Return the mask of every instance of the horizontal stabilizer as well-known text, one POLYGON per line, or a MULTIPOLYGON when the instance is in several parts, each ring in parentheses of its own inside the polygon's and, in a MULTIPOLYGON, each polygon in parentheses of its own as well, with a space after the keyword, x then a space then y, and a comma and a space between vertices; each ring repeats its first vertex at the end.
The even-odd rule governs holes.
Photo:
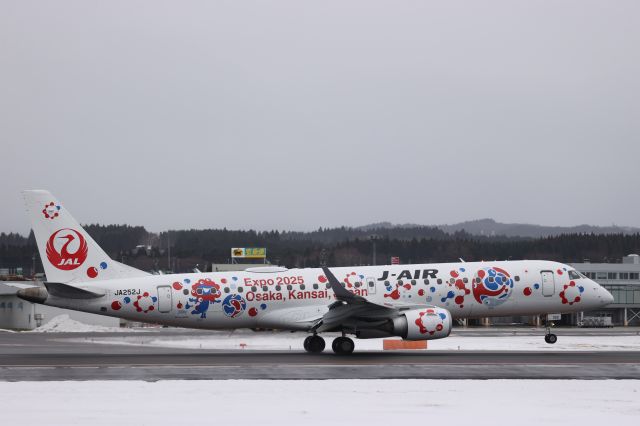
POLYGON ((106 294, 100 293, 61 283, 51 282, 45 282, 44 284, 47 289, 48 293, 52 296, 60 298, 73 299, 93 299, 102 297, 106 294))
POLYGON ((39 285, 33 282, 32 282, 26 281, 28 282, 2 282, 3 285, 11 287, 20 289, 35 288, 40 287, 39 285))

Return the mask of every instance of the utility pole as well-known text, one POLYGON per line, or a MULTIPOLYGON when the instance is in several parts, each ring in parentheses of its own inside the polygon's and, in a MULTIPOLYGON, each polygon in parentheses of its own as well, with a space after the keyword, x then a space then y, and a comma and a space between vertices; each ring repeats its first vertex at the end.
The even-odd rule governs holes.
POLYGON ((376 243, 376 242, 380 237, 377 235, 372 235, 371 234, 370 239, 372 242, 372 263, 374 267, 377 263, 376 243))
POLYGON ((168 267, 167 272, 171 271, 171 263, 170 244, 170 240, 169 231, 167 231, 167 246, 168 260, 168 264, 167 262, 168 267))

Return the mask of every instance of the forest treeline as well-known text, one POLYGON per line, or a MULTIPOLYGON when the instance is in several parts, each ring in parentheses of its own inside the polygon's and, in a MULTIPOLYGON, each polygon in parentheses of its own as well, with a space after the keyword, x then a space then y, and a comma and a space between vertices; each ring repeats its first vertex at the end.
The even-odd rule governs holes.
MULTIPOLYGON (((197 265, 201 269, 210 269, 212 263, 229 263, 231 247, 266 247, 268 259, 273 263, 289 267, 315 267, 325 264, 329 266, 360 265, 372 264, 373 235, 375 239, 378 264, 389 263, 391 256, 399 256, 402 263, 445 262, 461 259, 466 261, 520 259, 544 259, 570 263, 588 259, 592 262, 618 262, 626 254, 640 252, 640 234, 566 234, 543 238, 530 238, 495 236, 477 236, 461 231, 450 234, 434 227, 421 226, 411 227, 388 227, 376 229, 348 228, 319 229, 311 232, 296 232, 213 229, 199 230, 178 230, 152 234, 140 226, 114 225, 88 225, 84 228, 112 258, 144 270, 173 270, 177 272, 188 271, 197 265)), ((14 233, 1 233, 0 238, 0 268, 21 268, 29 275, 34 264, 37 272, 43 271, 32 233, 27 237, 14 233)))

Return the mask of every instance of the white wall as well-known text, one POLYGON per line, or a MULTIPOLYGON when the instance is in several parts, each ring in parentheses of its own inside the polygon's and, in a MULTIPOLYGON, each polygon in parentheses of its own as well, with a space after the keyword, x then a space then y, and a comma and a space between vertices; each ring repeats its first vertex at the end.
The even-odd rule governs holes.
POLYGON ((42 324, 46 323, 56 316, 66 314, 72 319, 86 324, 113 327, 118 327, 120 320, 116 318, 63 309, 36 304, 31 303, 23 300, 14 295, 0 295, 0 329, 32 329, 36 328, 35 314, 42 314, 43 318, 42 324))

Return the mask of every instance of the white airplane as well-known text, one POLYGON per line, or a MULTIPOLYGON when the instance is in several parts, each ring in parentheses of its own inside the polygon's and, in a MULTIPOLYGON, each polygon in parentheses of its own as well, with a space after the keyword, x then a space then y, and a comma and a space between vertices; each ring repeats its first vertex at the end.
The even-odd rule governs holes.
MULTIPOLYGON (((257 267, 238 272, 192 273, 165 275, 153 275, 112 260, 59 202, 48 191, 30 190, 23 193, 48 281, 41 287, 22 288, 18 293, 20 297, 31 302, 103 315, 172 326, 206 329, 265 328, 307 332, 304 342, 305 351, 316 353, 324 351, 325 343, 320 332, 341 332, 343 336, 333 339, 332 350, 338 354, 351 354, 355 343, 346 334, 362 339, 398 336, 408 340, 428 340, 448 337, 455 319, 574 312, 596 309, 612 303, 613 297, 607 290, 567 265, 549 261, 509 261, 291 269, 276 267, 257 267)), ((546 343, 556 343, 557 337, 547 327, 546 343)))

